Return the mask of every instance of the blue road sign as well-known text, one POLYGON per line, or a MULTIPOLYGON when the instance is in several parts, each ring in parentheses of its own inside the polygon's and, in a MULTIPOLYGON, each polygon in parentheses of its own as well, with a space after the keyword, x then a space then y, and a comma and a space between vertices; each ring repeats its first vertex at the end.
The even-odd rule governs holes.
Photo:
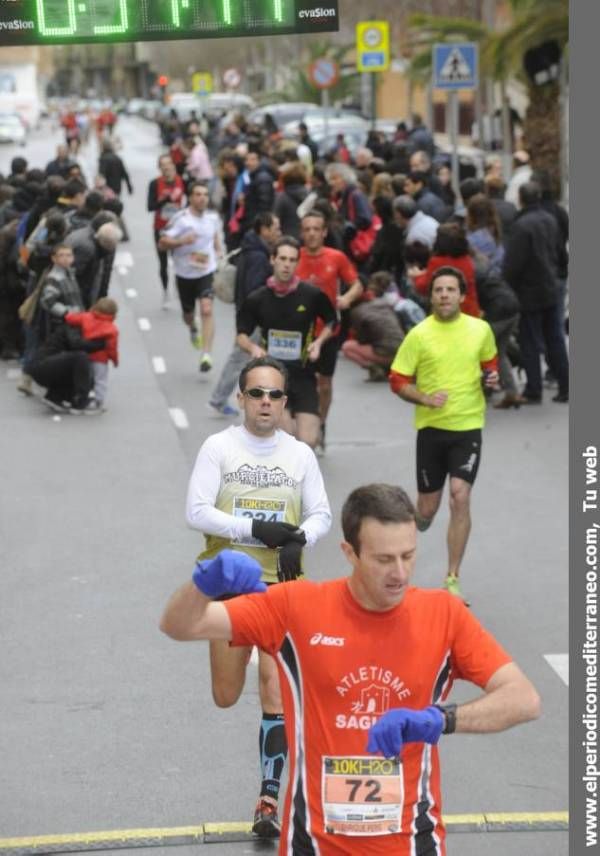
POLYGON ((433 45, 433 87, 448 90, 473 89, 478 87, 478 45, 474 43, 445 43, 433 45))

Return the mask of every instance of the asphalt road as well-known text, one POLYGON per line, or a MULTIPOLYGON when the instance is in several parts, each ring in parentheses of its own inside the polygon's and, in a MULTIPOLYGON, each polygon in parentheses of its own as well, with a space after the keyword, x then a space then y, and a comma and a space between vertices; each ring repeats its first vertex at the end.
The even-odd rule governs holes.
MULTIPOLYGON (((201 440, 225 425, 205 411, 211 387, 234 339, 231 307, 216 304, 217 338, 213 376, 202 376, 176 307, 163 312, 145 193, 160 150, 153 125, 125 118, 119 129, 136 193, 124 201, 132 240, 120 249, 111 291, 120 304, 121 366, 110 375, 109 411, 98 417, 52 419, 38 399, 26 400, 16 391, 17 364, 0 366, 0 408, 3 440, 0 450, 0 558, 4 576, 0 604, 0 686, 0 853, 19 851, 12 838, 118 830, 180 827, 250 820, 258 785, 257 733, 258 705, 254 673, 236 708, 217 711, 210 698, 206 646, 177 644, 162 636, 156 626, 167 596, 189 576, 202 539, 184 526, 183 510, 187 479, 201 440)), ((558 812, 567 810, 567 685, 559 673, 567 650, 567 408, 549 403, 506 413, 489 410, 481 467, 474 494, 473 530, 463 570, 464 587, 479 618, 507 647, 541 692, 545 711, 540 721, 496 736, 454 736, 441 743, 445 814, 558 812), (556 671, 545 657, 559 654, 556 671)), ((367 481, 394 481, 414 492, 414 437, 411 408, 391 395, 386 385, 365 383, 360 369, 341 361, 336 378, 328 450, 321 463, 335 518, 332 532, 309 555, 308 570, 317 579, 343 574, 338 515, 348 490, 367 481)), ((566 832, 451 833, 448 856, 567 854, 566 832)), ((445 573, 446 506, 429 532, 420 537, 415 583, 428 587, 440 585, 445 573)), ((0 148, 0 172, 14 154, 24 154, 34 166, 51 159, 58 135, 45 128, 22 150, 0 148)), ((258 852, 255 844, 242 842, 153 848, 152 853, 242 854, 258 852)), ((93 177, 94 147, 82 157, 85 169, 93 177)), ((459 684, 456 699, 472 697, 473 689, 459 684)))

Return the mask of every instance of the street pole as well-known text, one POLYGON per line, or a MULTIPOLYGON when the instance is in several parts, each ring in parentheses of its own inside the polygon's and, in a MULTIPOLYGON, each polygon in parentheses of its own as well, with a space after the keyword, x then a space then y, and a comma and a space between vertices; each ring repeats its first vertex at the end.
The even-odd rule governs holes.
POLYGON ((376 78, 377 72, 371 72, 371 124, 372 130, 375 130, 376 125, 377 111, 377 80, 376 78))
POLYGON ((455 193, 459 194, 459 186, 460 182, 459 173, 458 148, 458 127, 459 109, 458 92, 453 90, 449 92, 450 122, 451 160, 452 183, 455 193))
POLYGON ((329 131, 329 112, 330 104, 329 89, 321 89, 321 104, 323 111, 324 134, 324 138, 327 146, 327 142, 329 131))

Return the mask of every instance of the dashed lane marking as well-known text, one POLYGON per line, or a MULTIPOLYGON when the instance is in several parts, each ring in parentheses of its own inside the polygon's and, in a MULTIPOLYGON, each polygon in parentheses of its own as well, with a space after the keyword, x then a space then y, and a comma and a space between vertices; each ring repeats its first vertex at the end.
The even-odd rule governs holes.
MULTIPOLYGON (((199 825, 168 828, 144 828, 55 835, 48 835, 0 839, 0 853, 4 856, 37 856, 41 854, 96 851, 103 850, 125 850, 144 847, 218 843, 255 840, 251 834, 251 822, 230 822, 226 823, 204 823, 199 825)), ((450 833, 478 833, 528 831, 567 831, 569 818, 567 811, 528 813, 491 813, 444 815, 444 823, 450 833)))
POLYGON ((162 356, 153 356, 152 361, 153 367, 156 374, 165 374, 167 370, 166 366, 166 362, 162 356))
POLYGON ((134 266, 134 261, 132 253, 128 251, 123 250, 119 250, 115 256, 115 266, 118 268, 123 268, 128 269, 134 266))
POLYGON ((8 368, 6 371, 6 376, 8 380, 15 380, 20 378, 22 373, 20 368, 8 368))
POLYGON ((134 288, 127 288, 125 291, 126 296, 131 299, 136 298, 138 293, 136 289, 134 288))
POLYGON ((559 676, 568 687, 569 685, 569 661, 568 654, 548 654, 543 656, 548 663, 559 676))
POLYGON ((175 425, 178 429, 189 429, 189 423, 186 415, 184 410, 180 408, 169 408, 169 412, 172 420, 175 425))
POLYGON ((151 325, 150 321, 146 318, 138 318, 138 325, 140 330, 143 331, 150 331, 151 329, 151 325))

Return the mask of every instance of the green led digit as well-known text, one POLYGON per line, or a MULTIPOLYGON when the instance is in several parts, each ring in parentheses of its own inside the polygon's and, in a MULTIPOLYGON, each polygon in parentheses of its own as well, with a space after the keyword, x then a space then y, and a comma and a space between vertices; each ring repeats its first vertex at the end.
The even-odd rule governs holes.
POLYGON ((231 0, 223 0, 223 8, 222 12, 223 16, 223 20, 226 25, 231 25, 232 21, 231 6, 231 0))
POLYGON ((180 27, 181 23, 179 7, 179 2, 181 2, 182 9, 190 9, 190 0, 171 0, 172 14, 173 23, 176 27, 180 27))
POLYGON ((283 19, 282 0, 273 0, 273 12, 275 20, 281 22, 283 19))
POLYGON ((64 0, 37 0, 38 27, 41 34, 45 36, 69 36, 74 35, 76 31, 75 0, 67 0, 66 5, 64 0), (65 23, 61 26, 57 26, 49 23, 50 20, 55 21, 58 20, 65 23))
POLYGON ((117 0, 118 11, 120 12, 120 20, 114 23, 114 0, 110 0, 106 5, 106 1, 102 4, 96 0, 95 7, 97 12, 102 12, 101 17, 110 19, 113 23, 98 25, 94 26, 93 31, 95 35, 106 35, 124 33, 129 29, 128 19, 127 0, 117 0), (106 9, 98 8, 104 5, 106 9))

